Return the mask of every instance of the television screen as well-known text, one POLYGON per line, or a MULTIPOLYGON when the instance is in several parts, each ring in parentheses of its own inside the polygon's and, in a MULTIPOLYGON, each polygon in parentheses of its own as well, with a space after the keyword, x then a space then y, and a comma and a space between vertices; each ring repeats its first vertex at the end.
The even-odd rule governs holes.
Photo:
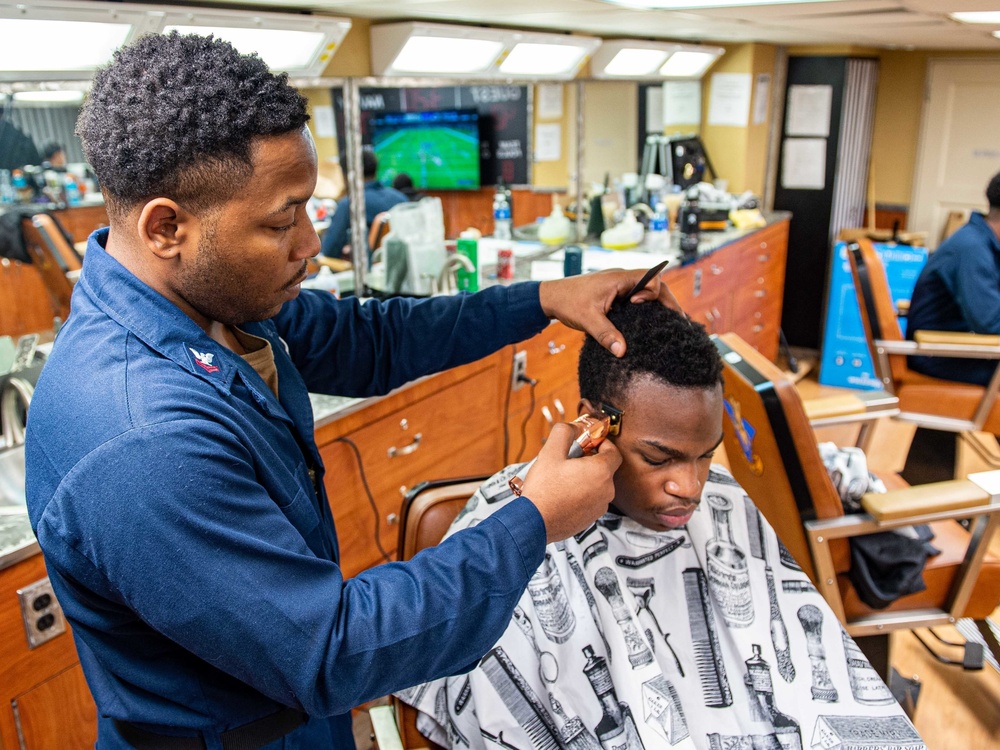
POLYGON ((429 112, 384 113, 374 116, 370 121, 372 147, 378 160, 377 180, 390 185, 398 173, 408 173, 415 187, 422 189, 463 190, 480 188, 480 157, 479 114, 473 110, 446 110, 429 112))

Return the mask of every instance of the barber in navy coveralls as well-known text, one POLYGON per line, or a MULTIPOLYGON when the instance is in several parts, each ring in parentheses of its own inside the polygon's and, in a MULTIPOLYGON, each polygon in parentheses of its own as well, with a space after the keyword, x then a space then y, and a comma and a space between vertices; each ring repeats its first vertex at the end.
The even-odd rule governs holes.
MULTIPOLYGON (((640 272, 612 272, 444 298, 365 303, 299 288, 309 258, 320 248, 304 207, 314 188, 318 164, 302 97, 254 57, 242 57, 225 42, 173 35, 145 37, 98 74, 77 128, 104 191, 111 227, 92 234, 71 311, 35 391, 27 435, 28 508, 54 588, 68 618, 99 713, 98 748, 354 748, 349 710, 359 703, 437 677, 469 670, 502 633, 532 572, 543 560, 545 544, 582 530, 607 508, 620 456, 608 441, 597 456, 567 461, 572 430, 558 424, 524 484, 524 495, 483 523, 407 563, 387 564, 343 580, 307 390, 353 396, 381 395, 413 378, 471 361, 542 330, 551 315, 589 332, 621 355, 625 344, 603 312, 640 277, 640 272)), ((677 305, 664 286, 656 282, 634 298, 677 305)))

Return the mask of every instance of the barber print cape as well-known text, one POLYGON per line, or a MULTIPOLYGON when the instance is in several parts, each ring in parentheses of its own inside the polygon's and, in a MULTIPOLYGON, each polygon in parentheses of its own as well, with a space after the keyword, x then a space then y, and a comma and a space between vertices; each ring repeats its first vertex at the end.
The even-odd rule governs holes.
MULTIPOLYGON (((576 537, 548 546, 544 563, 531 579, 503 636, 471 673, 437 680, 403 691, 398 697, 421 711, 417 727, 434 741, 451 748, 509 748, 513 750, 662 750, 925 750, 924 744, 893 696, 743 490, 723 468, 713 465, 700 505, 687 527, 658 533, 612 511, 576 537)), ((505 468, 481 486, 448 533, 474 525, 513 497, 506 483, 515 472, 524 478, 528 464, 505 468)))

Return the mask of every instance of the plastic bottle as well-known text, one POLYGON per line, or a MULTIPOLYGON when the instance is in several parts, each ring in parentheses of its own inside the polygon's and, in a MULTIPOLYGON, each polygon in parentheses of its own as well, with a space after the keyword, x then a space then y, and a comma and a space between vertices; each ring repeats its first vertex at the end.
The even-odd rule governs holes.
POLYGON ((564 253, 564 277, 579 275, 582 273, 582 266, 583 250, 578 246, 572 245, 565 248, 564 253))
POLYGON ((64 188, 66 199, 66 203, 70 206, 76 206, 80 204, 82 196, 74 176, 67 174, 64 180, 64 188))
POLYGON ((511 210, 509 201, 502 180, 498 180, 497 187, 494 197, 493 204, 494 227, 493 234, 494 238, 501 239, 511 239, 511 210))
POLYGON ((666 252, 669 248, 668 218, 665 203, 658 202, 649 223, 646 239, 646 244, 650 251, 659 253, 666 252))
POLYGON ((12 204, 16 202, 16 196, 11 181, 11 176, 9 170, 4 169, 0 171, 0 204, 12 204))

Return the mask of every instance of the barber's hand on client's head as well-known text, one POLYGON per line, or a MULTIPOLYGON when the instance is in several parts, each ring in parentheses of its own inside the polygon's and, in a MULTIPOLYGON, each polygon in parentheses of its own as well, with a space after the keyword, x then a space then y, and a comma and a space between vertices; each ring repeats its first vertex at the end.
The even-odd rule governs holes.
MULTIPOLYGON (((540 303, 545 314, 562 322, 572 328, 586 332, 612 353, 619 357, 624 355, 626 346, 622 335, 608 319, 606 315, 615 299, 628 293, 640 280, 645 273, 645 269, 631 270, 612 269, 604 271, 542 282, 539 289, 540 303)), ((642 290, 631 297, 631 302, 657 301, 665 306, 681 311, 680 305, 658 274, 642 290)))
POLYGON ((567 423, 555 424, 546 442, 524 480, 522 494, 530 499, 538 509, 545 523, 547 543, 562 540, 585 529, 606 511, 614 496, 613 476, 623 460, 618 450, 610 440, 602 441, 597 454, 570 459, 566 457, 577 434, 567 423))

